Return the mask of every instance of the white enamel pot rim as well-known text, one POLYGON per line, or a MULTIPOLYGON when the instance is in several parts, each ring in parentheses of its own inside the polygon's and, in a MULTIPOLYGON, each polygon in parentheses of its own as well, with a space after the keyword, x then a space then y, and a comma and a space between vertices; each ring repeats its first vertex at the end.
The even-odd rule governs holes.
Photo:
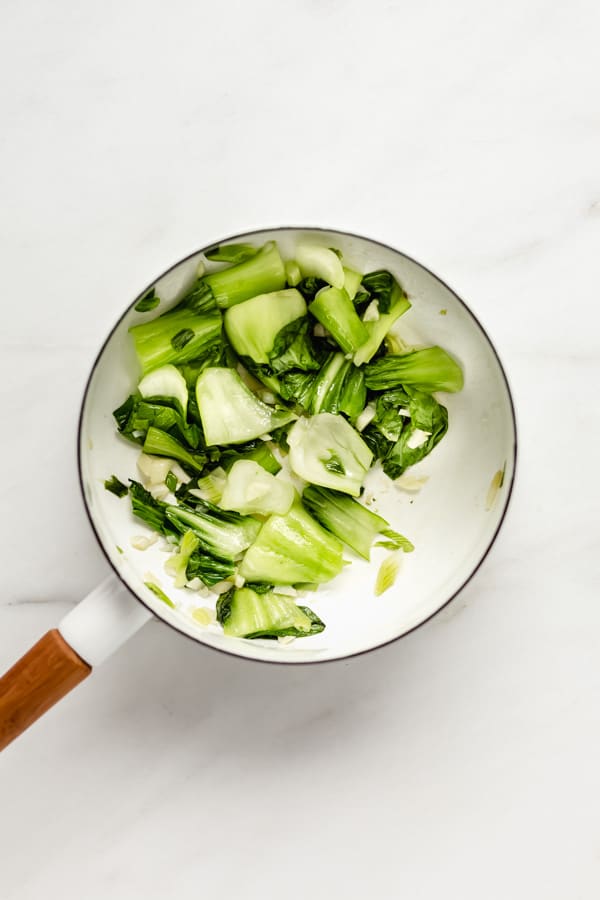
MULTIPOLYGON (((489 552, 504 521, 513 487, 517 450, 515 410, 507 377, 489 336, 466 303, 431 270, 385 243, 346 231, 319 227, 286 226, 253 230, 220 239, 178 261, 142 290, 114 325, 96 357, 83 395, 78 428, 78 470, 84 505, 93 531, 114 575, 67 616, 60 625, 61 633, 81 656, 95 666, 154 615, 179 632, 209 647, 244 658, 277 663, 316 663, 352 657, 392 643, 426 623, 456 597, 477 572, 489 552), (145 530, 134 525, 124 503, 105 491, 102 481, 116 470, 109 457, 121 454, 123 480, 134 475, 136 450, 117 436, 111 412, 135 385, 134 356, 127 328, 141 317, 133 308, 150 287, 160 285, 156 293, 169 304, 187 287, 204 252, 217 244, 275 239, 289 250, 298 236, 308 235, 325 246, 340 246, 348 263, 366 270, 389 267, 403 282, 425 320, 417 322, 416 343, 439 343, 460 359, 465 368, 465 396, 444 394, 442 402, 450 407, 450 427, 446 438, 418 467, 430 477, 423 491, 411 498, 377 484, 374 489, 382 498, 381 514, 401 509, 400 522, 392 516, 391 525, 414 540, 417 550, 407 560, 393 589, 376 599, 371 589, 382 555, 370 564, 359 562, 347 567, 339 578, 347 582, 304 599, 327 623, 325 633, 284 646, 273 641, 244 641, 203 629, 179 611, 170 609, 144 586, 144 573, 151 565, 150 551, 122 551, 128 535, 145 530), (483 515, 484 501, 491 478, 504 462, 505 479, 495 508, 483 515), (429 547, 425 522, 441 519, 439 537, 429 547), (465 471, 468 482, 463 493, 451 473, 465 471), (442 552, 447 571, 440 571, 438 584, 435 573, 442 552), (463 461, 477 440, 477 458, 463 461), (407 596, 424 595, 412 608, 407 596), (98 410, 98 396, 103 397, 102 410, 98 410), (94 622, 98 635, 90 637, 94 622)), ((168 593, 169 578, 153 568, 168 593)))

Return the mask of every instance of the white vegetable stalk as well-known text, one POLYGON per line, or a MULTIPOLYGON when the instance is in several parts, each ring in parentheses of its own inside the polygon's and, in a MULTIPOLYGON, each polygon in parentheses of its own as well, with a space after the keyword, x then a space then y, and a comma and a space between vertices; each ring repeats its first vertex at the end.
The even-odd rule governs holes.
POLYGON ((212 592, 218 595, 225 593, 232 588, 232 581, 221 581, 211 587, 212 592))
POLYGON ((288 435, 290 450, 289 458, 291 467, 296 474, 310 483, 335 489, 354 496, 359 496, 362 485, 373 458, 372 452, 357 432, 343 417, 328 413, 320 413, 309 418, 302 418, 295 423, 288 435))
POLYGON ((316 277, 322 279, 335 288, 340 289, 344 287, 345 275, 341 261, 336 253, 328 248, 306 242, 298 244, 296 252, 296 260, 304 277, 316 277))
POLYGON ((298 595, 298 591, 292 586, 280 585, 273 588, 274 593, 291 597, 295 597, 298 595))
POLYGON ((147 454, 141 453, 137 461, 137 466, 144 484, 148 487, 164 484, 166 478, 169 472, 176 465, 175 461, 166 457, 160 457, 147 454))
POLYGON ((372 404, 367 404, 357 418, 355 424, 357 431, 362 432, 370 423, 374 418, 376 414, 376 407, 372 404))
POLYGON ((207 446, 235 444, 251 440, 292 421, 297 416, 286 410, 278 410, 263 403, 246 386, 234 370, 220 367, 206 368, 199 377, 196 384, 196 395, 207 446))
POLYGON ((138 390, 145 399, 156 398, 173 398, 179 406, 184 417, 187 411, 188 397, 187 385, 183 376, 174 365, 168 364, 151 371, 139 381, 138 390))
POLYGON ((431 434, 420 429, 416 428, 410 436, 407 441, 406 446, 411 449, 415 449, 423 445, 427 441, 431 434))
POLYGON ((294 499, 294 485, 277 478, 253 460, 237 460, 231 468, 224 487, 220 503, 222 509, 235 511, 245 514, 274 514, 284 515, 289 511, 294 499))
POLYGON ((170 471, 174 474, 178 482, 184 484, 188 483, 191 479, 189 475, 182 468, 177 461, 173 461, 170 467, 170 471))
POLYGON ((159 500, 163 500, 169 496, 170 492, 166 485, 162 484, 152 485, 149 489, 149 491, 155 499, 159 500))
POLYGON ((364 323, 378 321, 380 317, 379 310, 379 305, 377 300, 373 300, 369 305, 365 311, 363 318, 364 323))

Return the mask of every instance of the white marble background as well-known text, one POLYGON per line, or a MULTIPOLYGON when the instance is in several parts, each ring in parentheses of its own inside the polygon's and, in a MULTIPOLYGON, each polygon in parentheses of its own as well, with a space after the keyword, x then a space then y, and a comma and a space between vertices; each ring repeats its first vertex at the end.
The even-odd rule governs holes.
POLYGON ((0 897, 4 900, 96 900, 344 897, 485 900, 596 900, 600 892, 600 625, 598 543, 600 197, 599 8, 597 0, 555 4, 549 0, 378 2, 327 0, 197 2, 4 0, 0 8, 0 240, 3 325, 0 330, 1 530, 0 670, 6 667, 105 574, 106 567, 85 520, 75 475, 75 429, 79 401, 93 355, 122 306, 157 273, 201 244, 245 228, 290 222, 343 226, 390 242, 437 270, 468 300, 493 336, 512 380, 520 427, 520 463, 516 491, 504 530, 481 573, 450 608, 408 639, 362 658, 323 667, 268 668, 210 653, 154 622, 0 757, 0 897))

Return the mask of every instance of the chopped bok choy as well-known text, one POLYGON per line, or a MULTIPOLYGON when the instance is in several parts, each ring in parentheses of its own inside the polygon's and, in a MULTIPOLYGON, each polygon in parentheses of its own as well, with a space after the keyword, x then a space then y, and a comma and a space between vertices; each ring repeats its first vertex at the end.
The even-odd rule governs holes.
POLYGON ((463 388, 463 374, 459 364, 444 350, 437 346, 413 351, 402 355, 389 355, 381 358, 367 366, 365 374, 367 387, 376 390, 386 390, 400 386, 412 386, 429 393, 434 391, 457 392, 463 388))
POLYGON ((250 440, 291 422, 295 417, 293 412, 269 406, 256 397, 243 382, 237 372, 232 369, 215 367, 204 370, 199 377, 196 386, 196 398, 207 446, 235 444, 250 440))
MULTIPOLYGON (((118 496, 129 494, 133 516, 164 537, 160 547, 173 550, 164 567, 175 583, 172 603, 181 615, 193 615, 181 592, 197 590, 217 604, 217 618, 226 636, 250 638, 307 638, 322 631, 325 624, 295 596, 302 585, 316 588, 341 575, 344 544, 368 562, 373 546, 392 552, 413 550, 412 543, 359 500, 375 461, 392 480, 431 453, 449 430, 448 411, 433 394, 438 391, 460 391, 464 377, 459 363, 439 346, 411 348, 398 333, 399 319, 411 309, 411 301, 395 273, 382 268, 364 274, 333 247, 322 246, 323 234, 299 240, 290 259, 284 259, 276 242, 224 244, 207 249, 197 268, 195 281, 170 303, 161 286, 160 310, 147 317, 160 304, 154 287, 134 307, 143 317, 129 329, 139 364, 138 382, 113 413, 119 434, 131 444, 144 485, 132 478, 128 487, 114 476, 106 478, 106 488, 118 496)), ((391 585, 400 557, 393 555, 383 565, 374 589, 379 593, 391 585)), ((215 621, 207 607, 200 623, 215 621)))
MULTIPOLYGON (((210 310, 225 309, 261 293, 280 290, 285 287, 286 280, 285 267, 275 242, 268 242, 255 253, 249 255, 248 244, 242 252, 239 244, 234 254, 238 260, 235 264, 201 276, 180 302, 175 309, 187 309, 204 314, 210 310)), ((227 254, 227 246, 209 251, 213 257, 218 252, 222 260, 227 254)))
POLYGON ((277 336, 284 327, 306 315, 307 308, 303 297, 297 290, 291 289, 259 295, 227 310, 224 317, 225 331, 235 351, 241 358, 248 357, 257 364, 269 364, 277 336))
POLYGON ((306 242, 301 242, 296 249, 296 260, 304 278, 311 277, 321 279, 335 288, 340 289, 344 287, 345 277, 344 270, 339 256, 334 250, 306 242))
POLYGON ((272 513, 284 515, 289 511, 294 499, 294 488, 291 483, 277 478, 252 460, 237 460, 228 473, 219 505, 226 510, 234 510, 243 514, 255 514, 268 515, 272 513))
POLYGON ((168 364, 152 370, 139 381, 138 390, 144 399, 148 400, 173 402, 177 406, 180 413, 184 418, 187 414, 188 398, 188 388, 184 377, 174 365, 168 364))
POLYGON ((248 587, 243 587, 223 596, 217 603, 217 616, 225 634, 236 637, 253 638, 302 637, 321 632, 326 626, 309 608, 297 605, 291 598, 273 591, 257 592, 248 587))
POLYGON ((299 419, 290 430, 287 438, 290 449, 290 465, 295 474, 311 483, 335 489, 353 496, 358 496, 373 458, 373 453, 358 433, 343 417, 328 413, 321 413, 311 417, 299 419))
POLYGON ((345 353, 355 353, 368 339, 367 329, 357 314, 353 304, 348 294, 343 288, 325 287, 319 291, 314 300, 310 305, 309 310, 331 335, 345 353))
POLYGON ((167 364, 181 364, 196 359, 206 353, 221 340, 222 320, 220 313, 216 312, 199 315, 192 310, 182 309, 171 312, 130 328, 135 348, 143 373, 147 373, 157 367, 167 364))
POLYGON ((206 501, 198 499, 193 509, 182 504, 166 506, 165 515, 167 521, 173 525, 176 530, 184 533, 190 529, 198 539, 200 548, 217 559, 234 561, 249 547, 262 527, 256 519, 233 512, 224 510, 206 501))
POLYGON ((285 516, 273 515, 263 525, 256 539, 245 554, 239 569, 240 575, 248 582, 261 582, 277 585, 291 585, 304 582, 323 583, 330 580, 341 571, 343 563, 342 556, 343 544, 334 536, 323 529, 296 500, 285 516))
POLYGON ((389 524, 385 519, 369 510, 356 500, 343 493, 315 486, 310 484, 303 492, 302 501, 310 513, 326 528, 365 559, 369 560, 371 547, 376 536, 389 528, 389 524))

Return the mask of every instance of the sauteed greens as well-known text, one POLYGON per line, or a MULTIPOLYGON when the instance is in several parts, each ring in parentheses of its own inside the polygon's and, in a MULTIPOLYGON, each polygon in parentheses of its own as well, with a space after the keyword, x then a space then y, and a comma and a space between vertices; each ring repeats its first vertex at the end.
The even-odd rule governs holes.
MULTIPOLYGON (((164 567, 177 588, 189 588, 216 602, 216 618, 226 634, 246 638, 291 638, 313 635, 326 627, 312 610, 295 602, 302 591, 332 581, 343 569, 345 548, 368 561, 372 545, 410 552, 414 546, 364 503, 364 480, 375 463, 393 480, 432 451, 448 430, 448 412, 433 393, 461 391, 464 379, 459 365, 442 347, 407 348, 392 329, 412 304, 394 273, 382 270, 362 274, 346 264, 339 251, 307 240, 297 244, 294 259, 284 261, 274 240, 261 247, 231 244, 213 248, 204 255, 217 266, 199 276, 173 307, 163 312, 154 287, 134 307, 146 318, 130 330, 140 367, 138 386, 113 413, 119 434, 140 446, 140 480, 131 478, 127 487, 113 475, 104 483, 117 497, 129 493, 133 514, 161 536, 171 553, 164 567)), ((212 616, 196 608, 195 620, 208 624, 212 616)), ((156 584, 154 592, 177 606, 156 584)))

